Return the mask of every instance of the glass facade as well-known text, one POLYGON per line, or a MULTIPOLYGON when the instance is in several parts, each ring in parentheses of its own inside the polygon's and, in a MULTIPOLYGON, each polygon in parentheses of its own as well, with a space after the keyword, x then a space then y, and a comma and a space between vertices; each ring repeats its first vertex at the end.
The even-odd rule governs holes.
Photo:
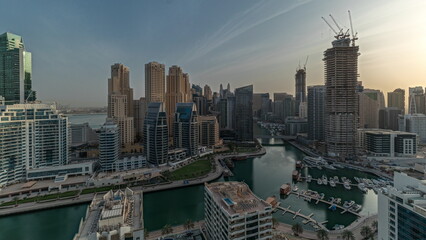
POLYGON ((398 204, 398 239, 412 240, 419 239, 426 239, 426 221, 425 217, 418 214, 398 204))

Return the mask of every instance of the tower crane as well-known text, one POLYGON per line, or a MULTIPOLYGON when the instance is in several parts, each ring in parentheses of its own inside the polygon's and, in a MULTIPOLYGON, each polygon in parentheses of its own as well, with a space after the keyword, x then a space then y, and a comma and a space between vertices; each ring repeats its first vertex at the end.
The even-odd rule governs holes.
POLYGON ((338 39, 339 39, 340 34, 336 32, 336 30, 328 23, 324 17, 321 17, 324 21, 330 28, 335 34, 335 38, 338 39))
POLYGON ((309 58, 309 55, 308 55, 305 62, 304 66, 304 70, 306 70, 306 66, 309 58))
POLYGON ((352 42, 352 45, 355 46, 355 40, 358 40, 357 35, 358 34, 357 31, 354 35, 354 32, 352 22, 351 14, 350 10, 348 10, 349 20, 350 20, 350 24, 352 39, 351 38, 352 42))
POLYGON ((343 36, 343 28, 340 27, 337 22, 331 14, 329 14, 330 17, 335 24, 339 31, 339 35, 342 36, 343 36))

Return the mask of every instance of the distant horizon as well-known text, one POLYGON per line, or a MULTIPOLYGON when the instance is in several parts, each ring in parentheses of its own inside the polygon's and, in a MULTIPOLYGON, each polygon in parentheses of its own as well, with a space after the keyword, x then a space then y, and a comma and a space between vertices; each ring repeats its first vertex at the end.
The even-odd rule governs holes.
POLYGON ((130 2, 120 5, 110 1, 51 3, 47 6, 29 1, 11 2, 8 9, 21 9, 23 18, 16 18, 13 11, 6 11, 0 14, 0 21, 10 23, 0 29, 0 33, 9 32, 22 36, 27 50, 33 54, 33 86, 39 100, 77 107, 87 106, 102 107, 107 106, 107 80, 110 75, 110 66, 118 62, 130 67, 130 83, 136 99, 144 96, 144 64, 155 61, 166 65, 166 74, 171 65, 181 66, 190 76, 190 83, 203 86, 207 84, 216 92, 221 84, 230 83, 232 88, 253 84, 255 93, 285 92, 294 95, 294 76, 296 68, 309 56, 307 67, 307 86, 324 84, 322 52, 331 47, 334 34, 320 18, 331 13, 342 27, 349 28, 347 9, 351 10, 354 28, 359 37, 357 43, 360 47, 359 67, 360 79, 366 88, 383 91, 387 102, 386 93, 398 88, 405 89, 407 98, 409 87, 420 86, 425 87, 426 70, 423 66, 426 61, 426 32, 417 30, 426 25, 426 18, 423 11, 426 6, 425 1, 393 2, 382 0, 372 2, 366 0, 349 3, 336 0, 330 1, 218 1, 172 1, 130 2))

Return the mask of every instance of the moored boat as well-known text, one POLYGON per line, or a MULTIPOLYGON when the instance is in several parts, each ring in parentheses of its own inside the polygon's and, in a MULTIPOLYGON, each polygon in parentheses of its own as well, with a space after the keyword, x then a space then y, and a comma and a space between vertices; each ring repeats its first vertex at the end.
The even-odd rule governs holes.
POLYGON ((344 184, 343 185, 346 190, 351 190, 351 187, 349 183, 348 182, 344 182, 344 184))

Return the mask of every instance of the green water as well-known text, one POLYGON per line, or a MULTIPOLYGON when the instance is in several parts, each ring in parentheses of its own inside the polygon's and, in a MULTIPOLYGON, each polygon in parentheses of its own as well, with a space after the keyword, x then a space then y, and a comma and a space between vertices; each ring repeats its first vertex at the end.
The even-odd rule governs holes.
MULTIPOLYGON (((304 154, 289 144, 282 145, 282 141, 271 139, 261 141, 282 146, 267 146, 265 155, 256 158, 235 162, 234 177, 227 179, 220 178, 216 181, 243 181, 247 183, 256 195, 264 199, 269 196, 279 195, 279 187, 284 183, 291 182, 291 174, 295 167, 295 161, 303 158, 304 154)), ((78 205, 11 216, 0 218, 0 239, 14 240, 18 239, 45 240, 71 240, 77 230, 80 220, 85 214, 87 204, 78 205)), ((184 223, 188 218, 194 221, 204 219, 203 185, 189 187, 144 194, 144 217, 145 227, 150 231, 160 229, 166 224, 178 225, 184 223)), ((325 193, 326 197, 339 197, 343 200, 353 200, 364 207, 360 214, 366 215, 377 213, 377 196, 371 191, 364 195, 357 187, 348 192, 341 186, 334 188, 327 186, 320 186, 315 183, 298 182, 299 189, 310 189, 325 193)), ((291 194, 288 198, 280 199, 282 207, 290 207, 295 210, 301 209, 302 213, 306 215, 314 212, 314 218, 319 221, 329 220, 326 227, 330 228, 336 224, 348 225, 356 218, 349 214, 341 215, 338 211, 334 212, 328 210, 326 205, 321 203, 317 205, 304 201, 291 194)), ((365 177, 373 177, 370 175, 346 169, 330 170, 305 169, 301 174, 317 177, 324 174, 328 176, 365 177)), ((273 215, 280 221, 291 224, 295 222, 301 222, 300 217, 293 220, 291 215, 282 215, 278 212, 273 215)), ((262 130, 255 128, 255 134, 262 130)))

